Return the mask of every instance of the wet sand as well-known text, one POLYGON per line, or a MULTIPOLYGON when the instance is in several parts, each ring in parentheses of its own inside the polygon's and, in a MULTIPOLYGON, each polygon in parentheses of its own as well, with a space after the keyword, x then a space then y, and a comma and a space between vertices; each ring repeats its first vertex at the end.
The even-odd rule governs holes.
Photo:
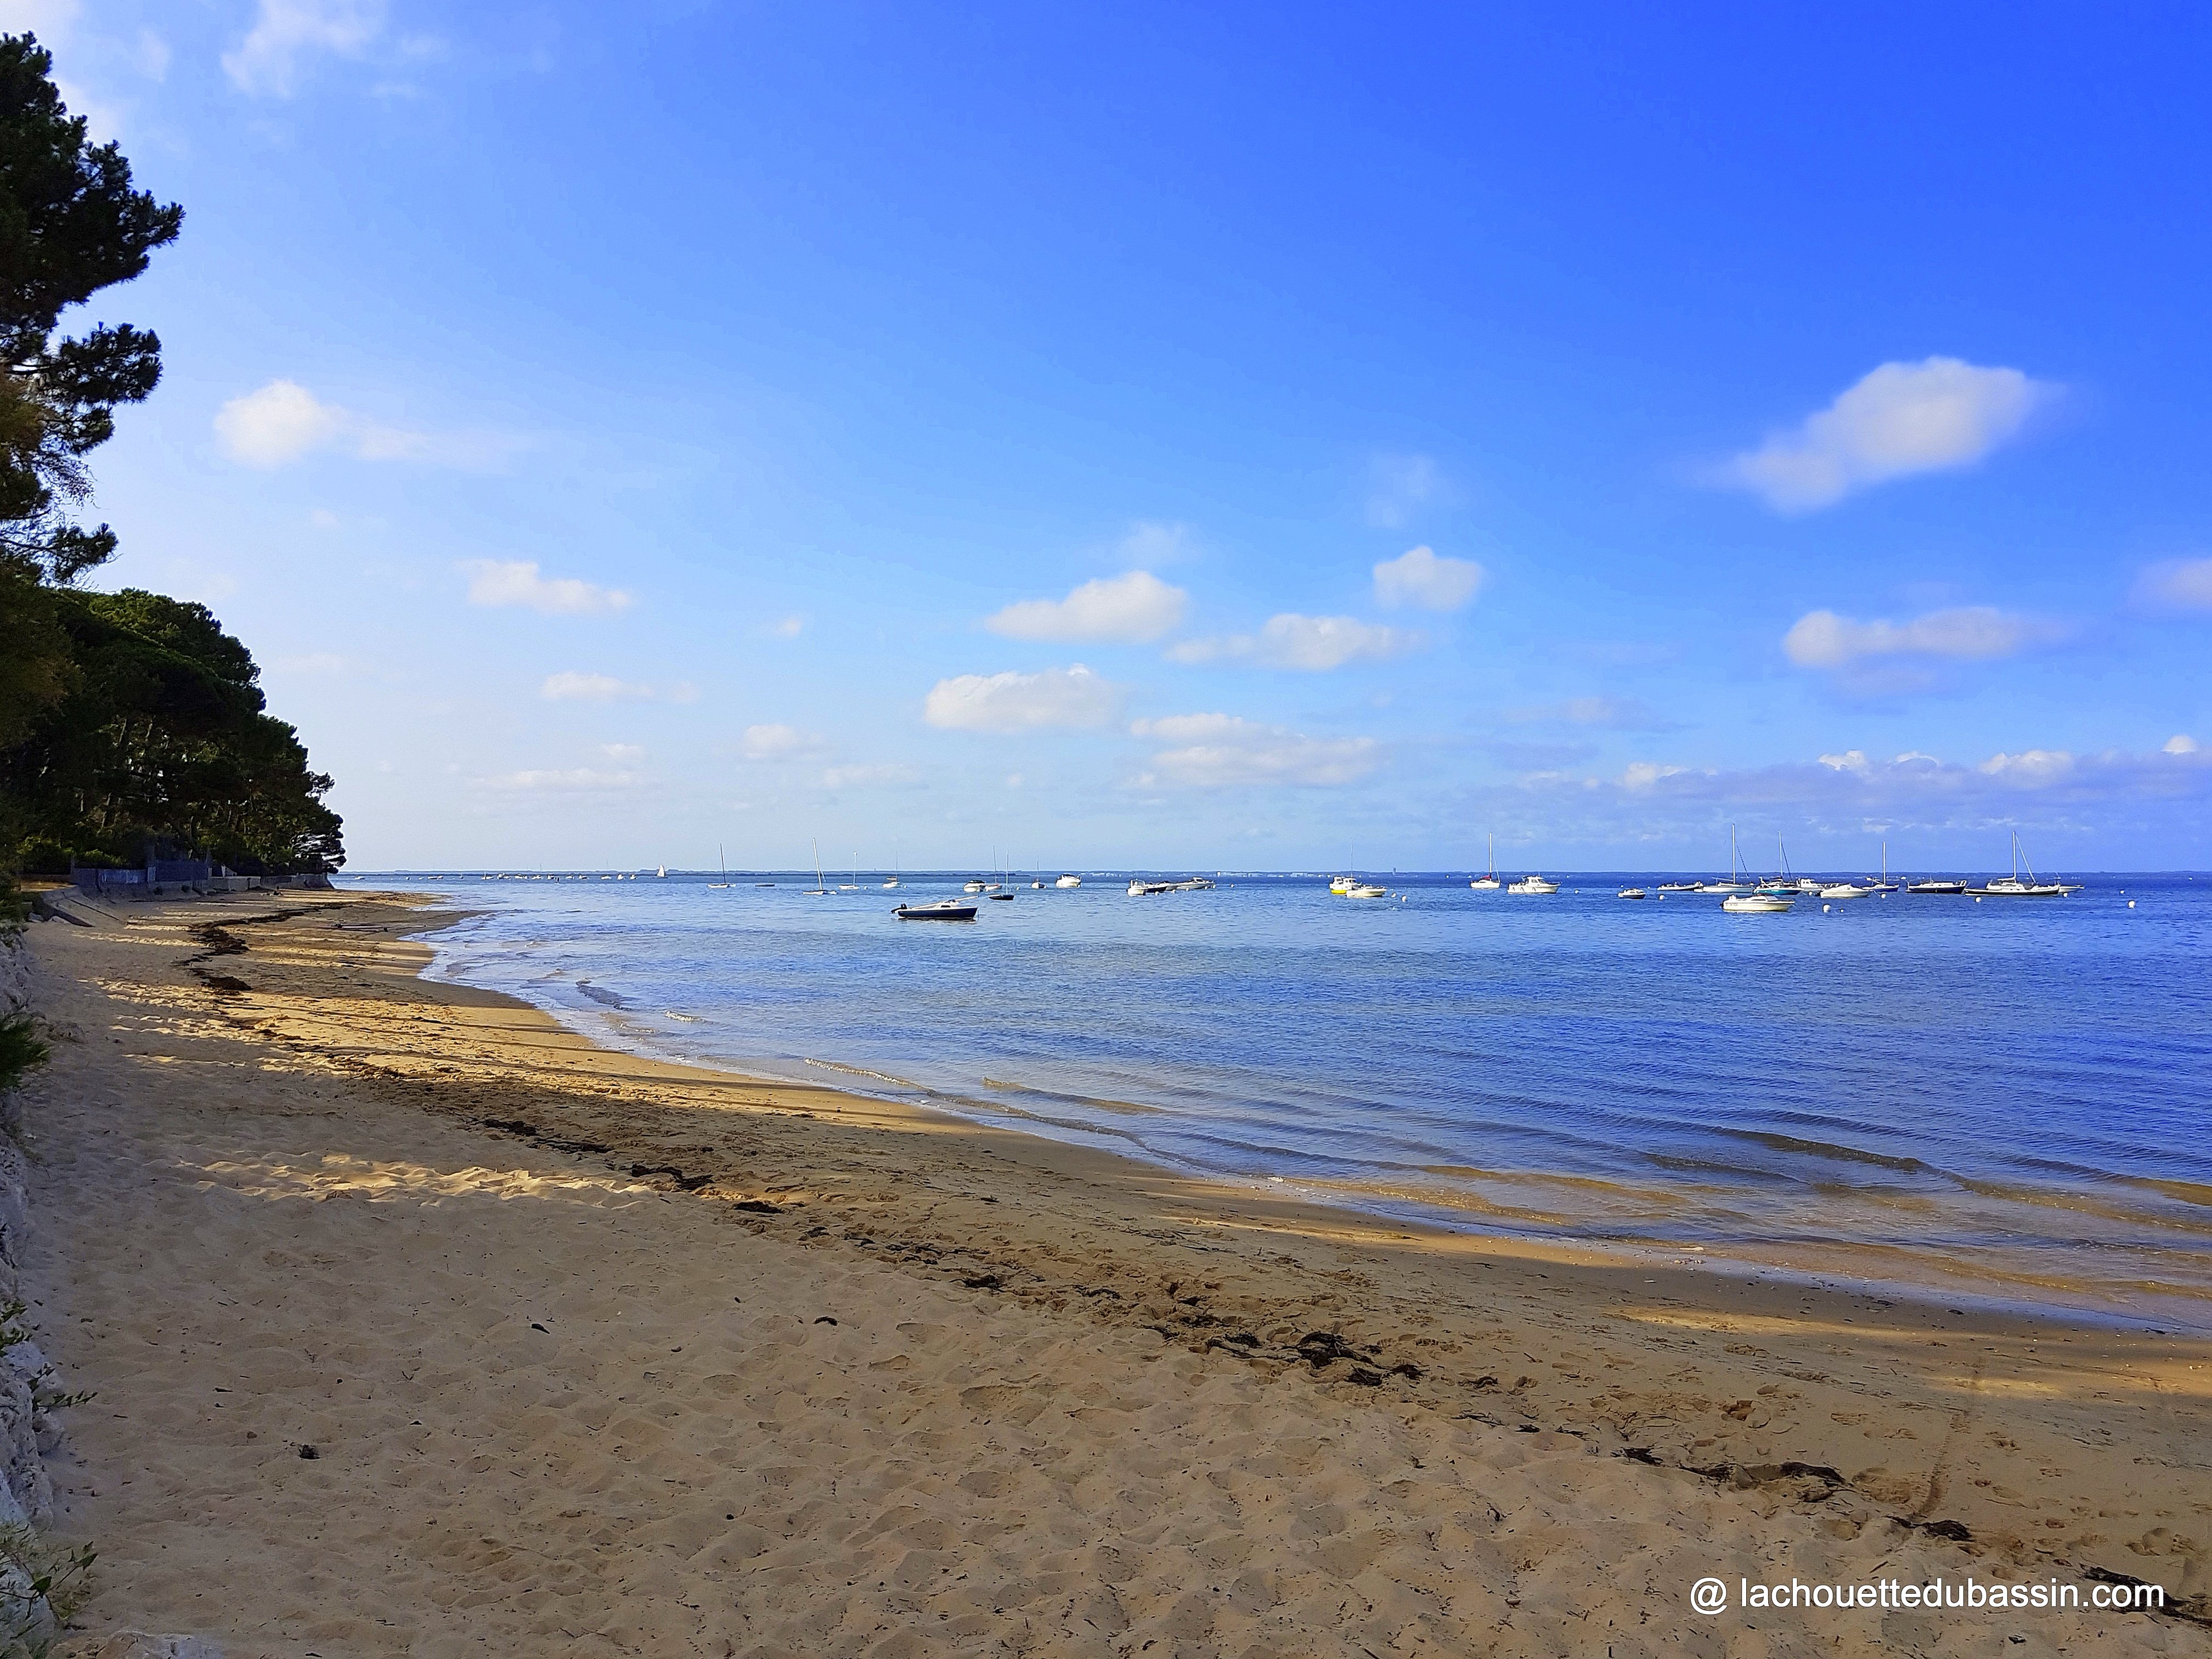
POLYGON ((2179 1598, 2212 1594, 2212 1344, 1412 1229, 823 1090, 693 1071, 602 1050, 507 998, 422 981, 421 902, 352 894, 144 906, 33 931, 58 1057, 29 1092, 27 1139, 38 1161, 33 1322, 66 1387, 95 1389, 54 1469, 65 1533, 103 1551, 87 1628, 202 1632, 251 1654, 1252 1654, 2212 1651, 2212 1627, 2185 1617, 2079 1612, 1690 1612, 1697 1578, 2149 1578, 2179 1598))

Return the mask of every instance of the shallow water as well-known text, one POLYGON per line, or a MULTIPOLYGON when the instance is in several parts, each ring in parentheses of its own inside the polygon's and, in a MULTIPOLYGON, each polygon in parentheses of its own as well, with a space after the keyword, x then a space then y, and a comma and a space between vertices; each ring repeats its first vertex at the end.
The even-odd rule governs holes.
POLYGON ((1623 876, 1565 878, 1554 896, 1471 892, 1463 876, 1393 878, 1389 901, 1334 898, 1319 877, 1225 876, 1214 891, 1130 898, 1122 876, 984 903, 973 925, 901 923, 890 906, 957 891, 957 877, 805 897, 808 875, 624 880, 348 876, 342 884, 441 891, 485 913, 434 936, 434 976, 515 994, 601 1042, 690 1062, 836 1084, 1213 1174, 1285 1183, 1364 1207, 1565 1240, 1644 1243, 2181 1324, 2212 1323, 2212 878, 2114 876, 2066 899, 2000 900, 1905 895, 1799 904, 1787 915, 1726 916, 1710 895, 1619 901, 1623 876))

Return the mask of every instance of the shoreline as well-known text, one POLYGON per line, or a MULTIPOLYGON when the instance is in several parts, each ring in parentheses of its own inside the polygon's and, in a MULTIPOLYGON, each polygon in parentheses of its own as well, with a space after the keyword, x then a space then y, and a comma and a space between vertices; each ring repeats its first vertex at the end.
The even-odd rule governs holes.
MULTIPOLYGON (((807 1515, 843 1515, 895 1465, 929 1485, 922 1511, 1009 1560, 970 1637, 1015 1603, 1043 1618, 1036 1578, 1076 1494, 1124 1492, 1132 1539, 1240 1493, 1202 1547, 1224 1562, 1317 1558, 1312 1577, 1252 1589, 1249 1627, 1336 1631, 1348 1587, 1411 1630, 1510 1652, 1579 1649, 1593 1607, 1627 1640, 1643 1607, 1675 1630, 1692 1559, 1850 1576, 1886 1562, 1929 1576, 2148 1577, 2179 1598, 2210 1595, 2203 1448, 2212 1442, 2212 1344, 1552 1252, 1194 1182, 1126 1158, 814 1086, 757 1082, 601 1049, 526 1003, 424 978, 422 902, 344 893, 145 906, 33 933, 62 1043, 27 1106, 40 1167, 40 1337, 70 1384, 102 1391, 70 1424, 79 1462, 56 1476, 65 1528, 100 1543, 116 1586, 94 1615, 185 1627, 210 1586, 279 1652, 331 1607, 448 1607, 437 1586, 466 1569, 408 1492, 439 1492, 460 1524, 550 1560, 618 1622, 640 1563, 591 1516, 611 1502, 657 1538, 654 1493, 773 1476, 807 1515), (1479 1560, 1416 1607, 1400 1592, 1434 1568, 1441 1516, 1479 1560), (1267 1544, 1292 1492, 1335 1516, 1267 1544), (1565 1625, 1528 1604, 1543 1571, 1585 1610, 1565 1625), (938 1439, 917 1464, 882 1437, 917 1419, 938 1439), (1372 1524, 1376 1540, 1340 1559, 1330 1540, 1372 1524), (849 1421, 852 1462, 815 1468, 849 1421), (1066 1460, 1068 1494, 1024 1486, 1066 1460), (1427 1486, 1474 1480, 1486 1510, 1427 1486), (228 1564, 274 1560, 265 1588, 228 1564), (1511 1607, 1485 1589, 1522 1574, 1511 1607)), ((681 1607, 736 1595, 761 1653, 826 1644, 799 1634, 810 1607, 896 1622, 867 1515, 760 1536, 766 1489, 714 1502, 680 1549, 681 1607)), ((1163 1634, 1202 1569, 1171 1549, 1118 1590, 1121 1630, 1163 1634)), ((476 1581, 508 1645, 537 1614, 476 1581)), ((366 1623, 310 1642, 324 1653, 384 1650, 366 1623)), ((2103 1649, 2186 1625, 2113 1616, 2103 1649)), ((1057 1583, 1121 1582, 1099 1561, 1057 1583)), ((617 1651, 724 1652, 684 1641, 617 1651)), ((1285 1635, 1295 1651, 1358 1650, 1285 1635)))
MULTIPOLYGON (((1948 1307, 1960 1304, 1991 1316, 2051 1320, 2120 1332, 2212 1338, 2212 1292, 2191 1286, 2140 1282, 2100 1286, 2038 1273, 2021 1246, 1972 1245, 1955 1268, 1934 1237, 1890 1244, 1863 1238, 1708 1237, 1678 1242, 1634 1234, 1571 1236, 1574 1221, 1516 1228, 1512 1217, 1555 1190, 1606 1184, 1563 1170, 1474 1170, 1504 1192, 1498 1202, 1471 1191, 1457 1204, 1449 1194, 1391 1194, 1381 1175, 1366 1181, 1214 1170, 1176 1160, 1149 1147, 1119 1148, 1110 1130, 1083 1123, 1006 1121, 1037 1117, 1018 1106, 965 1100, 953 1092, 834 1059, 798 1055, 793 1064, 841 1074, 854 1081, 817 1083, 714 1059, 672 1054, 652 1042, 649 1023, 626 1041, 622 1023, 607 1010, 567 1009, 501 988, 469 986, 532 1009, 588 1044, 654 1062, 734 1078, 760 1087, 820 1087, 874 1103, 1126 1160, 1140 1170, 1256 1199, 1280 1197, 1395 1228, 1495 1240, 1510 1250, 1587 1265, 1700 1271, 1948 1307), (2148 1308, 2114 1307, 2115 1294, 2147 1299, 2148 1308), (868 1078, 888 1086, 872 1091, 868 1078)), ((440 890, 391 889, 362 895, 414 900, 441 918, 415 937, 429 946, 426 980, 440 967, 439 933, 486 912, 440 890)), ((2095 1189, 2083 1187, 2078 1196, 2094 1200, 2095 1189)), ((2075 1189, 2052 1188, 2053 1200, 2075 1189)))

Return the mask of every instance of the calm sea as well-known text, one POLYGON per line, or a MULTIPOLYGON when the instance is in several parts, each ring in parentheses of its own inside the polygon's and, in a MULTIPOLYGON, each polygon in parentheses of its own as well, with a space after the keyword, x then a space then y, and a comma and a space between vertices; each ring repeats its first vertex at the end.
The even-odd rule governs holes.
POLYGON ((489 879, 474 875, 348 876, 342 884, 437 891, 483 913, 435 935, 434 976, 514 994, 606 1044, 736 1071, 826 1083, 1371 1210, 1559 1240, 1620 1243, 2193 1327, 2212 1322, 2212 877, 2111 876, 2063 900, 1896 896, 1799 904, 1787 915, 1727 915, 1711 895, 1617 899, 1625 881, 1656 887, 1656 874, 1564 878, 1553 896, 1470 891, 1465 876, 1390 877, 1388 901, 1333 897, 1320 876, 1229 875, 1213 890, 1132 898, 1124 872, 983 903, 973 925, 901 923, 891 905, 957 894, 960 878, 915 877, 809 898, 811 874, 489 879))

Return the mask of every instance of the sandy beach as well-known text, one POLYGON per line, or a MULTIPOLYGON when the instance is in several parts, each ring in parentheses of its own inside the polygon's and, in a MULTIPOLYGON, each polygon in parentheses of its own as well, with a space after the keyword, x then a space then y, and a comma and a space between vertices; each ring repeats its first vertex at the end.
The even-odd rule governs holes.
POLYGON ((514 1000, 418 978, 434 912, 401 895, 258 895, 100 911, 31 932, 56 1058, 27 1090, 25 1139, 35 1163, 31 1322, 67 1388, 94 1390, 52 1463, 61 1533, 102 1553, 79 1652, 120 1630, 201 1633, 232 1656, 538 1654, 1551 1655, 2212 1652, 2212 1343, 1414 1229, 841 1094, 666 1066, 598 1048, 514 1000), (1691 1585, 1968 1578, 2075 1586, 2139 1577, 2179 1599, 2168 1611, 1691 1610, 1691 1585))

